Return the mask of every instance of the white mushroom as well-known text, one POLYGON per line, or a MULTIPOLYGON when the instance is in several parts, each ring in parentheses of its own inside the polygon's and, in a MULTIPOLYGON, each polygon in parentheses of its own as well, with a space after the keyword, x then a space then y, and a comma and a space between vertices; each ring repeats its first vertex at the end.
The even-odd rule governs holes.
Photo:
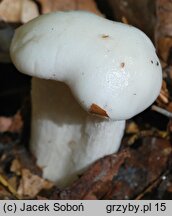
POLYGON ((43 168, 43 174, 45 178, 52 180, 63 186, 70 182, 91 163, 99 158, 117 151, 119 147, 124 130, 126 120, 141 112, 153 103, 160 91, 162 80, 162 70, 153 45, 147 36, 142 32, 134 27, 108 20, 91 13, 79 11, 72 11, 68 12, 59 12, 43 15, 33 20, 17 29, 11 45, 11 57, 18 70, 34 77, 32 83, 32 111, 31 150, 36 157, 38 165, 43 168), (98 116, 90 115, 89 113, 97 114, 98 116))

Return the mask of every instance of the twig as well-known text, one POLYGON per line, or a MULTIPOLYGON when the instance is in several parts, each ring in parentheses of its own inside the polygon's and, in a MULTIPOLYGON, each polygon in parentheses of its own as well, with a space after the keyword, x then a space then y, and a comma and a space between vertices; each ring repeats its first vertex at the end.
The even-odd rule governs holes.
POLYGON ((163 173, 159 176, 152 182, 151 182, 147 188, 140 194, 137 196, 136 197, 134 200, 141 200, 146 194, 150 192, 156 187, 157 187, 157 185, 161 183, 163 179, 162 177, 165 176, 167 176, 169 171, 167 171, 163 173))
POLYGON ((0 184, 1 184, 8 189, 10 193, 18 199, 20 199, 20 198, 17 193, 17 191, 7 182, 9 181, 5 181, 7 180, 0 174, 0 184))
POLYGON ((172 118, 172 112, 170 112, 166 110, 155 105, 154 105, 150 108, 153 110, 169 118, 172 118))

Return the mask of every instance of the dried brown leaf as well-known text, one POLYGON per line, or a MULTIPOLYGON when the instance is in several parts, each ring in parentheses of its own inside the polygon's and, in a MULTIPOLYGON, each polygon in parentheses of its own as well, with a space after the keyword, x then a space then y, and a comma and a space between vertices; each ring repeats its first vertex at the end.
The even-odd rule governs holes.
POLYGON ((126 133, 138 133, 139 131, 138 125, 133 121, 129 122, 126 126, 126 133))
POLYGON ((169 158, 170 160, 172 149, 171 145, 168 140, 159 138, 152 137, 148 137, 141 140, 140 146, 136 142, 135 145, 137 146, 134 150, 134 145, 130 153, 131 157, 127 158, 125 164, 121 168, 116 176, 113 180, 113 185, 109 191, 105 198, 108 199, 132 199, 139 194, 151 184, 160 178, 162 173, 167 169, 169 158))
POLYGON ((9 130, 9 129, 12 124, 12 118, 4 117, 0 117, 0 132, 2 133, 9 130))
POLYGON ((22 197, 27 197, 32 198, 36 196, 42 189, 50 189, 53 185, 52 183, 46 180, 45 180, 37 175, 34 174, 30 172, 31 171, 27 169, 23 169, 22 172, 22 179, 20 180, 20 184, 17 191, 18 195, 22 197))
POLYGON ((112 180, 117 174, 120 167, 124 162, 129 155, 129 151, 123 151, 119 153, 107 156, 99 160, 92 165, 81 177, 68 188, 65 189, 61 191, 57 190, 54 192, 50 199, 101 199, 107 192, 112 185, 112 180))
POLYGON ((20 132, 23 126, 23 122, 20 112, 18 112, 12 117, 0 117, 0 132, 2 132, 2 133, 7 131, 12 132, 20 132))
POLYGON ((30 0, 3 0, 0 4, 0 19, 6 21, 4 22, 20 23, 24 23, 34 18, 39 15, 38 8, 34 1, 30 0))
POLYGON ((7 179, 6 178, 4 175, 0 174, 0 184, 2 184, 5 188, 9 189, 8 190, 12 195, 18 199, 19 199, 19 197, 17 193, 17 191, 16 191, 14 186, 9 183, 11 182, 7 179))
POLYGON ((145 32, 146 32, 152 39, 154 35, 155 17, 155 13, 154 4, 155 0, 138 0, 140 1, 132 0, 107 0, 107 3, 109 3, 111 9, 114 16, 118 21, 122 21, 125 23, 129 23, 129 24, 137 27, 145 32))
POLYGON ((100 15, 100 13, 95 4, 94 0, 36 0, 41 4, 42 8, 42 13, 47 13, 53 11, 58 11, 75 10, 84 10, 92 12, 97 14, 100 15))
POLYGON ((161 90, 159 95, 156 101, 157 101, 158 105, 162 107, 167 107, 169 102, 169 92, 167 88, 167 85, 165 80, 163 80, 161 90))
POLYGON ((24 23, 25 23, 34 18, 38 16, 39 14, 38 8, 34 1, 28 0, 24 0, 22 4, 21 17, 21 22, 24 23))
POLYGON ((20 175, 21 174, 21 170, 22 166, 19 160, 18 159, 14 159, 12 162, 10 169, 10 171, 15 173, 16 175, 20 175))
POLYGON ((172 47, 172 21, 171 23, 172 17, 172 1, 170 0, 157 0, 156 3, 156 12, 157 18, 155 36, 157 49, 160 56, 165 62, 172 63, 170 59, 172 59, 172 55, 171 51, 172 47))
POLYGON ((9 189, 6 189, 1 183, 0 186, 0 199, 3 200, 7 200, 12 199, 10 200, 15 199, 15 196, 12 195, 8 190, 9 189))

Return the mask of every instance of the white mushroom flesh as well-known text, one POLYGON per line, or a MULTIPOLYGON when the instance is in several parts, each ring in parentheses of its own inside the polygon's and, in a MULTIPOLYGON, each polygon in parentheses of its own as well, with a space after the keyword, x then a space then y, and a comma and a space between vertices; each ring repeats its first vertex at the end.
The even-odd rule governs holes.
POLYGON ((44 15, 31 21, 17 30, 12 42, 11 51, 11 57, 17 68, 24 73, 41 78, 62 81, 69 85, 74 95, 85 110, 89 111, 92 104, 95 104, 105 110, 110 119, 117 120, 122 120, 130 118, 148 107, 155 100, 159 93, 162 81, 162 73, 160 64, 153 45, 148 37, 142 32, 134 27, 120 23, 114 22, 87 12, 75 12, 58 12, 44 15))
POLYGON ((32 89, 32 118, 31 149, 37 159, 38 164, 43 168, 43 173, 44 177, 54 181, 62 186, 66 185, 74 179, 80 172, 97 159, 106 155, 116 152, 119 148, 120 143, 124 132, 125 120, 139 113, 151 105, 158 95, 160 91, 162 80, 162 70, 157 56, 153 44, 145 34, 136 28, 120 23, 114 22, 87 12, 75 11, 69 12, 59 12, 43 15, 31 21, 17 29, 11 45, 11 57, 18 70, 26 74, 33 76, 32 89), (88 112, 99 115, 106 118, 99 118, 88 114, 88 112))
POLYGON ((38 165, 43 168, 43 173, 44 177, 58 183, 58 186, 65 186, 74 180, 77 176, 81 172, 97 159, 115 152, 119 149, 120 144, 124 131, 125 125, 125 121, 114 121, 100 118, 95 116, 89 115, 84 111, 75 99, 69 89, 65 84, 55 81, 33 78, 32 83, 32 114, 31 149, 32 153, 36 156, 38 165))

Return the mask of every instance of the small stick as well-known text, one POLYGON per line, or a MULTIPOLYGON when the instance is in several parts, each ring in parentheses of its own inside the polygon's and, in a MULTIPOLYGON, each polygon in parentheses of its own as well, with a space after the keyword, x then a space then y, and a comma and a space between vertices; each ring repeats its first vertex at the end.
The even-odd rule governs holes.
POLYGON ((169 118, 172 118, 172 112, 170 112, 166 110, 155 105, 154 105, 150 108, 153 110, 160 113, 161 114, 169 118))
POLYGON ((2 185, 9 190, 10 193, 18 199, 21 199, 18 195, 16 190, 12 187, 4 177, 0 174, 0 184, 2 185))

